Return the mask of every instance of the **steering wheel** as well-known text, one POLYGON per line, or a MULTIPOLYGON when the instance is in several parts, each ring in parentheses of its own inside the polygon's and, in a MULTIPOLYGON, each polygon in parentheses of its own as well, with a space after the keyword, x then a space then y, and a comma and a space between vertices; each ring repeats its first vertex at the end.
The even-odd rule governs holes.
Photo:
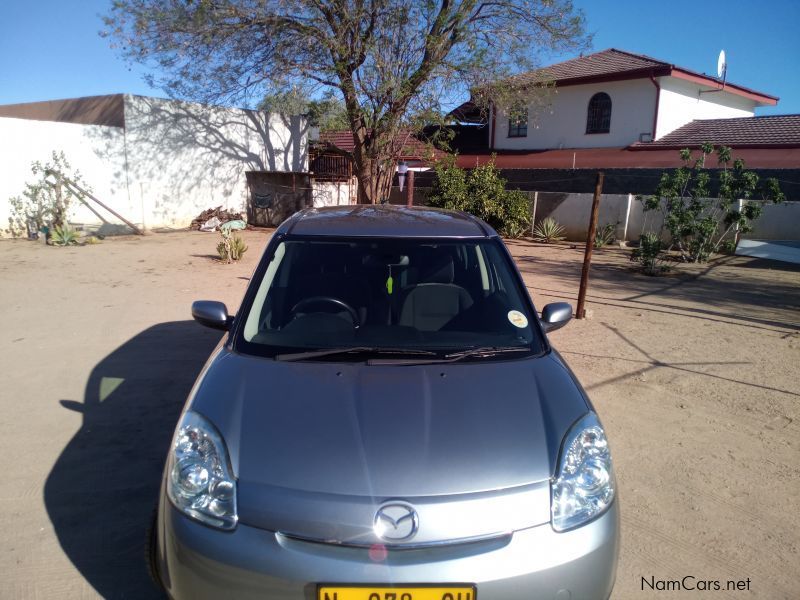
POLYGON ((350 315, 354 328, 358 328, 360 325, 360 320, 358 314, 354 308, 342 300, 337 298, 326 296, 317 296, 304 299, 299 302, 289 312, 294 313, 298 312, 303 308, 311 304, 324 303, 334 304, 337 308, 344 309, 350 315))

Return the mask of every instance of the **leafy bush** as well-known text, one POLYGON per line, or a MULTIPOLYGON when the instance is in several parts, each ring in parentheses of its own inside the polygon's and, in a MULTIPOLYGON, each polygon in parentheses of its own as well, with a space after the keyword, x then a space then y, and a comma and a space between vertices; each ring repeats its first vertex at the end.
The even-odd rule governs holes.
POLYGON ((243 239, 238 235, 225 230, 221 230, 222 240, 217 246, 217 250, 221 261, 228 263, 240 260, 248 248, 243 239))
POLYGON ((549 243, 565 239, 564 232, 566 230, 551 217, 547 217, 541 221, 536 226, 533 231, 533 239, 540 242, 549 243))
POLYGON ((691 150, 685 149, 679 152, 685 165, 671 173, 664 172, 653 196, 641 198, 645 211, 659 211, 663 214, 664 226, 670 233, 672 245, 678 249, 683 260, 690 262, 705 262, 712 252, 717 252, 728 234, 734 229, 744 234, 752 229, 752 223, 759 218, 762 211, 761 203, 747 202, 739 208, 739 200, 749 200, 758 194, 762 200, 777 203, 783 201, 784 197, 777 180, 772 178, 760 182, 758 174, 745 170, 742 159, 732 159, 731 148, 702 144, 700 157, 693 161, 691 150), (706 159, 714 152, 722 169, 719 174, 719 188, 715 198, 711 198, 711 176, 705 167, 706 159), (724 232, 719 233, 720 224, 724 226, 724 232))
POLYGON ((616 224, 609 223, 599 228, 595 233, 594 246, 596 248, 600 248, 606 245, 611 244, 615 241, 616 224))
POLYGON ((721 251, 728 254, 735 254, 737 243, 735 239, 730 239, 723 242, 720 247, 721 251))
POLYGON ((638 262, 642 265, 644 273, 650 275, 658 275, 668 270, 668 267, 664 264, 664 258, 662 244, 661 240, 657 234, 652 232, 646 232, 640 238, 639 243, 639 247, 632 252, 630 260, 638 262))
POLYGON ((475 168, 468 172, 457 167, 452 160, 440 163, 436 167, 437 177, 428 196, 428 203, 434 207, 468 212, 484 220, 502 235, 513 238, 522 236, 530 228, 531 214, 527 195, 517 190, 505 190, 506 181, 502 178, 492 159, 489 163, 475 168))
POLYGON ((46 225, 60 226, 66 223, 68 211, 73 200, 82 198, 81 194, 70 186, 65 186, 62 178, 65 176, 85 189, 90 189, 82 180, 79 172, 72 170, 63 152, 53 151, 49 162, 43 164, 39 161, 32 162, 31 171, 35 177, 34 181, 26 183, 22 195, 9 198, 10 211, 8 231, 15 237, 26 234, 28 222, 32 222, 36 230, 42 231, 46 225))
POLYGON ((79 238, 78 232, 66 225, 67 224, 59 226, 57 225, 50 230, 49 243, 56 246, 65 246, 77 244, 78 236, 79 238))

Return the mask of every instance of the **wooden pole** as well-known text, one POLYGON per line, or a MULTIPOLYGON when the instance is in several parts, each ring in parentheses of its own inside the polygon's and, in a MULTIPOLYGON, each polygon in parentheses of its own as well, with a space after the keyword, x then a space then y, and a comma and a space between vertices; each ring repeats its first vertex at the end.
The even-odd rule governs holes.
POLYGON ((143 232, 135 225, 126 219, 87 191, 82 188, 74 182, 61 175, 62 180, 68 185, 91 199, 103 208, 118 218, 131 228, 137 235, 143 235, 143 232))
POLYGON ((414 171, 410 169, 407 173, 407 206, 412 207, 414 203, 413 197, 414 193, 414 171))
POLYGON ((593 198, 589 228, 587 235, 586 245, 579 292, 576 313, 576 318, 580 319, 585 318, 586 313, 585 306, 585 299, 588 286, 588 278, 597 225, 600 200, 602 192, 604 176, 604 172, 598 172, 596 185, 593 198))

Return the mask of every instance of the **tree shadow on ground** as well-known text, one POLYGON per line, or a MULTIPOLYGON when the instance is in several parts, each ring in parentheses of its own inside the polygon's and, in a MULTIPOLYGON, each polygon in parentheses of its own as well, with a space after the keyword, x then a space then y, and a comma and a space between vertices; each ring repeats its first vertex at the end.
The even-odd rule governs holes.
MULTIPOLYGON (((775 261, 763 261, 757 269, 751 264, 755 258, 726 256, 668 277, 649 277, 642 274, 627 261, 627 255, 616 252, 609 252, 591 265, 587 301, 591 304, 603 305, 717 321, 734 321, 739 324, 759 329, 772 328, 800 331, 797 308, 800 304, 800 289, 793 279, 776 280, 768 269, 774 265, 783 266, 775 261)), ((520 272, 532 279, 529 286, 535 298, 538 294, 572 301, 577 298, 581 266, 580 259, 558 260, 548 257, 525 256, 516 258, 520 272), (534 278, 541 273, 561 280, 560 289, 538 287, 534 278)), ((791 272, 800 272, 794 269, 779 269, 791 272)))
POLYGON ((148 578, 144 556, 145 531, 157 500, 163 466, 173 429, 194 380, 219 339, 219 334, 190 321, 161 323, 141 332, 107 356, 94 367, 88 379, 83 403, 61 399, 62 407, 83 413, 83 424, 61 453, 45 483, 44 496, 46 507, 62 548, 76 567, 99 594, 106 598, 158 598, 159 593, 148 578))

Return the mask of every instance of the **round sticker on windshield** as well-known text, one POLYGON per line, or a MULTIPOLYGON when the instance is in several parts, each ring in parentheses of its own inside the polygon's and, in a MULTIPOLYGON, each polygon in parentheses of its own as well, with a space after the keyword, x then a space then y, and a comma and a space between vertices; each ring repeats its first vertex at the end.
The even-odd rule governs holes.
POLYGON ((508 312, 508 319, 515 327, 520 328, 524 328, 528 326, 528 321, 524 314, 516 310, 512 310, 508 312))

